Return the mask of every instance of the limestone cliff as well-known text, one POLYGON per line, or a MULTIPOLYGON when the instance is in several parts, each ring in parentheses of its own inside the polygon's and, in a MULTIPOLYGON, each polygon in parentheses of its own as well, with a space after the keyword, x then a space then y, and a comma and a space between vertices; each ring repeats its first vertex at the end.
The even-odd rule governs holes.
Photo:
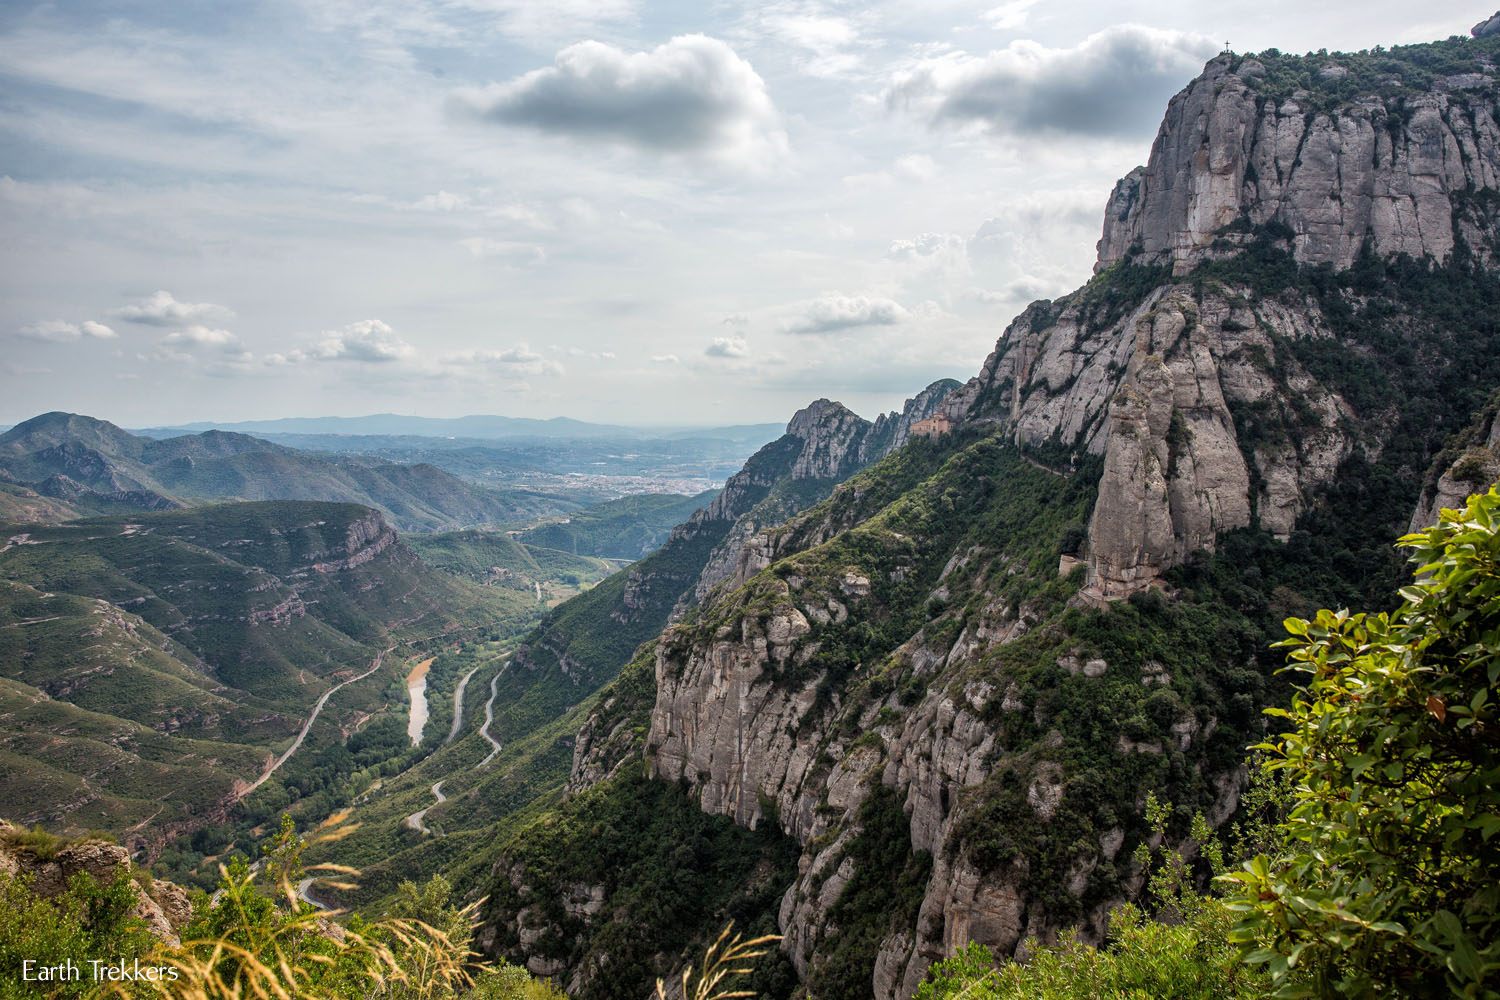
POLYGON ((703 602, 714 588, 724 584, 737 585, 769 564, 774 557, 769 528, 784 523, 803 508, 826 495, 832 483, 840 482, 908 442, 913 425, 931 416, 959 383, 951 379, 939 380, 905 402, 901 410, 883 414, 870 424, 840 404, 822 398, 797 413, 788 425, 787 434, 804 442, 788 477, 789 488, 738 513, 728 534, 713 550, 691 592, 677 608, 674 617, 680 617, 688 605, 703 602), (789 484, 809 481, 800 488, 789 484))
POLYGON ((1347 268, 1368 248, 1378 255, 1405 254, 1447 262, 1461 241, 1489 261, 1495 255, 1500 228, 1491 197, 1500 189, 1500 131, 1495 118, 1496 71, 1487 51, 1465 72, 1442 74, 1427 87, 1413 87, 1396 64, 1385 72, 1378 61, 1334 56, 1318 67, 1313 89, 1279 87, 1262 59, 1225 54, 1210 62, 1202 75, 1171 101, 1146 166, 1124 177, 1110 196, 1096 271, 1132 255, 1142 262, 1169 262, 1180 275, 1208 256, 1230 251, 1248 227, 1275 223, 1288 228, 1297 261, 1347 268), (1369 86, 1346 92, 1334 86, 1349 81, 1371 61, 1369 86))
POLYGON ((1074 295, 1028 308, 1009 328, 977 378, 947 398, 942 411, 956 421, 999 423, 1021 444, 1104 455, 1104 472, 1087 542, 1088 599, 1116 599, 1161 582, 1161 574, 1197 551, 1211 551, 1223 531, 1254 525, 1286 540, 1311 502, 1352 454, 1378 455, 1393 430, 1396 399, 1349 397, 1362 388, 1328 362, 1333 350, 1361 359, 1377 349, 1352 316, 1368 313, 1410 345, 1428 339, 1433 347, 1404 348, 1417 365, 1445 338, 1431 315, 1392 320, 1389 312, 1423 311, 1424 303, 1380 303, 1401 284, 1423 280, 1417 269, 1458 260, 1456 268, 1492 267, 1500 241, 1500 148, 1494 42, 1446 43, 1453 69, 1421 88, 1394 78, 1373 55, 1330 57, 1314 68, 1312 87, 1281 94, 1296 77, 1279 54, 1262 59, 1221 56, 1171 102, 1147 165, 1126 175, 1108 200, 1095 280, 1074 295), (1266 261, 1281 259, 1285 287, 1267 288, 1266 261), (1370 278, 1309 281, 1307 268, 1326 274, 1370 273, 1370 278), (1388 266, 1410 261, 1399 278, 1388 266))

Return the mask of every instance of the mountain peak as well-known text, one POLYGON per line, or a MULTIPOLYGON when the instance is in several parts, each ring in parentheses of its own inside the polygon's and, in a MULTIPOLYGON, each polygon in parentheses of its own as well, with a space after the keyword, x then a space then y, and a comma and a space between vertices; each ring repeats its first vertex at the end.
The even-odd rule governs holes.
POLYGON ((0 450, 21 454, 69 443, 78 443, 110 456, 138 454, 142 446, 142 441, 110 422, 89 416, 61 411, 50 411, 21 422, 0 436, 0 450))
POLYGON ((1461 245, 1485 262, 1500 254, 1500 219, 1483 208, 1500 178, 1500 139, 1490 127, 1500 20, 1494 19, 1475 28, 1489 37, 1393 48, 1382 53, 1287 55, 1271 49, 1253 56, 1221 55, 1171 101, 1145 167, 1132 171, 1117 184, 1108 201, 1095 272, 1128 258, 1141 263, 1172 264, 1178 275, 1267 233, 1284 243, 1300 263, 1347 269, 1365 252, 1447 262, 1461 245), (1435 61, 1444 67, 1440 76, 1430 70, 1435 61))
POLYGON ((831 421, 865 421, 840 402, 821 397, 796 412, 787 424, 786 433, 806 441, 818 433, 817 428, 826 426, 831 421))

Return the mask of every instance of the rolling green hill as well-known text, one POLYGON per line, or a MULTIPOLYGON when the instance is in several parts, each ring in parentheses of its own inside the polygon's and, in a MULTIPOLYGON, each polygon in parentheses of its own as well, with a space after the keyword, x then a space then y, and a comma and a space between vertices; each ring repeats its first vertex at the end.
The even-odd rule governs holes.
MULTIPOLYGON (((101 827, 123 835, 150 816, 153 838, 215 818, 240 783, 255 778, 274 751, 284 750, 319 697, 334 685, 365 670, 379 651, 399 643, 432 646, 525 626, 538 612, 534 595, 477 585, 427 567, 374 510, 349 504, 281 502, 232 504, 0 530, 0 663, 5 683, 0 728, 8 774, 0 802, 8 816, 66 829, 101 827)), ((400 671, 394 657, 389 670, 339 693, 319 719, 310 748, 383 708, 387 683, 400 671)))

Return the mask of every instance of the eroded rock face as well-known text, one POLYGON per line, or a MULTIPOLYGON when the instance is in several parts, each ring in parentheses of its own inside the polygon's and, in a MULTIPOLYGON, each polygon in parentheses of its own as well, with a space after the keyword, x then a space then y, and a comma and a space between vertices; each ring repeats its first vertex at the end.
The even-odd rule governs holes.
MULTIPOLYGON (((1447 261, 1461 236, 1486 259, 1494 258, 1496 222, 1466 212, 1470 194, 1500 188, 1500 134, 1490 93, 1496 79, 1493 68, 1480 80, 1454 82, 1440 91, 1396 97, 1364 96, 1328 114, 1311 94, 1294 95, 1278 103, 1262 97, 1256 85, 1265 70, 1259 63, 1227 55, 1211 60, 1203 74, 1172 100, 1146 165, 1120 181, 1110 198, 1095 270, 1102 270, 1139 249, 1139 260, 1171 262, 1180 274, 1208 255, 1229 226, 1244 218, 1254 225, 1277 222, 1291 228, 1293 254, 1303 263, 1350 267, 1367 243, 1375 253, 1447 261)), ((1492 19, 1474 30, 1491 31, 1492 19)))
MULTIPOLYGON (((681 631, 663 638, 656 665, 658 689, 647 746, 649 764, 658 779, 687 782, 705 811, 725 815, 748 827, 767 821, 769 803, 782 830, 804 846, 796 881, 783 896, 778 916, 784 950, 801 976, 808 977, 831 933, 828 916, 855 872, 847 848, 860 831, 858 814, 876 783, 895 789, 909 818, 912 850, 929 852, 934 860, 915 926, 898 928, 882 946, 870 987, 877 1000, 903 1000, 913 994, 931 964, 974 940, 1011 955, 1029 934, 1050 941, 1058 930, 1025 894, 1021 872, 985 874, 963 854, 951 856, 962 795, 991 776, 997 763, 997 733, 984 718, 989 702, 1005 696, 988 682, 970 683, 957 698, 937 684, 914 706, 903 709, 894 697, 861 708, 857 727, 836 725, 846 706, 819 700, 817 675, 788 684, 785 674, 817 652, 804 610, 821 604, 821 594, 786 592, 786 602, 765 616, 746 619, 695 642, 681 631)), ((968 661, 976 646, 963 636, 950 648, 932 648, 920 634, 896 652, 901 661, 936 678, 968 661)), ((1027 779, 1038 823, 1047 823, 1063 799, 1065 773, 1059 764, 1041 761, 1027 779)), ((1102 937, 1104 909, 1087 919, 1081 933, 1090 941, 1102 937)), ((1016 628, 997 622, 979 624, 986 636, 1005 638, 1016 628)), ((1085 870, 1075 879, 1080 895, 1088 882, 1085 870)), ((1043 747, 1056 749, 1062 737, 1053 733, 1043 747)))
POLYGON ((1352 410, 1338 394, 1312 377, 1284 345, 1290 341, 1334 336, 1315 304, 1303 297, 1265 298, 1231 286, 1167 283, 1111 324, 1092 320, 1077 300, 1035 304, 1013 322, 978 376, 946 399, 942 409, 959 422, 994 422, 1004 425, 1019 444, 1040 445, 1052 440, 1079 441, 1080 451, 1103 455, 1104 466, 1087 545, 1088 597, 1113 600, 1148 587, 1195 550, 1212 550, 1218 533, 1255 523, 1285 540, 1313 493, 1330 481, 1339 464, 1360 444, 1352 410), (1295 413, 1296 431, 1242 443, 1236 429, 1236 412, 1295 413))
POLYGON ((398 540, 397 534, 379 513, 373 511, 350 522, 340 546, 326 552, 315 554, 311 569, 316 572, 326 574, 346 571, 368 563, 396 544, 398 540))

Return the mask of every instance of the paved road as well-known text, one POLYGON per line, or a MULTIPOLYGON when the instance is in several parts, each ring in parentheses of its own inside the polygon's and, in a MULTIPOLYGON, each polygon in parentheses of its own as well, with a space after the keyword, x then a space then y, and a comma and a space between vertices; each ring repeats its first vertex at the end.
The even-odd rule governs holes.
POLYGON ((480 730, 480 734, 492 747, 491 752, 474 768, 477 770, 487 765, 502 749, 500 742, 490 734, 489 730, 493 722, 493 707, 497 694, 497 687, 498 681, 509 664, 508 660, 496 673, 491 682, 490 689, 490 695, 485 705, 485 721, 480 730))
POLYGON ((392 646, 381 651, 375 658, 370 668, 363 673, 342 682, 329 689, 318 700, 294 742, 277 760, 240 794, 239 798, 245 798, 261 785, 299 749, 314 722, 332 695, 344 687, 368 677, 379 669, 382 664, 384 656, 396 648, 392 646))
POLYGON ((472 669, 462 677, 454 693, 454 706, 453 721, 448 735, 444 742, 450 743, 457 738, 463 724, 464 697, 468 683, 475 673, 483 667, 483 663, 472 669))
POLYGON ((437 801, 433 805, 408 815, 404 820, 404 825, 425 835, 432 832, 423 822, 425 816, 430 809, 448 800, 442 792, 441 787, 444 782, 440 780, 431 786, 431 791, 437 801))
POLYGON ((316 879, 308 877, 301 880, 296 887, 298 897, 320 910, 327 910, 332 908, 314 897, 311 892, 311 886, 316 879))

